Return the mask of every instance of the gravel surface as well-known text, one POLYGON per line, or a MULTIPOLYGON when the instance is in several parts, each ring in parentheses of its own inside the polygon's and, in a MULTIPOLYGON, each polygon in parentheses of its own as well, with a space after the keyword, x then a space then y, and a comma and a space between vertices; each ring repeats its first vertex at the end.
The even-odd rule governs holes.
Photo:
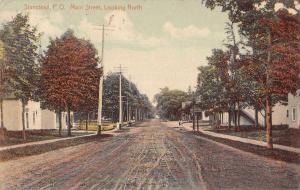
POLYGON ((157 121, 150 121, 120 133, 116 136, 79 145, 61 149, 37 155, 0 163, 0 189, 117 189, 169 189, 173 190, 180 189, 278 189, 299 189, 299 165, 273 160, 248 153, 205 139, 199 139, 177 128, 167 126, 157 121))

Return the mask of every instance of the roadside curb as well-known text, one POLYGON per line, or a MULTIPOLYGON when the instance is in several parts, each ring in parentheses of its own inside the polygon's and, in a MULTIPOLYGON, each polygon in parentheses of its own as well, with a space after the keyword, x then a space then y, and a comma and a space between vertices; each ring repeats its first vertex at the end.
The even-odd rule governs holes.
MULTIPOLYGON (((210 131, 206 131, 201 129, 199 129, 199 132, 212 137, 224 139, 238 142, 248 144, 254 145, 256 146, 267 147, 267 143, 265 142, 255 140, 251 139, 244 138, 228 135, 216 133, 210 131)), ((289 147, 287 146, 276 144, 274 144, 272 148, 277 149, 294 153, 300 154, 300 148, 289 147)), ((191 127, 191 126, 182 125, 183 128, 188 131, 193 131, 191 127)))
POLYGON ((62 138, 47 140, 45 140, 33 142, 29 142, 27 143, 14 145, 2 147, 0 149, 0 154, 3 151, 12 151, 13 149, 17 149, 26 147, 27 148, 32 146, 43 145, 54 143, 61 141, 63 141, 73 139, 77 139, 89 137, 96 136, 96 134, 90 134, 88 135, 77 136, 71 137, 62 138))
POLYGON ((28 143, 17 145, 10 146, 1 148, 0 153, 0 162, 16 159, 23 157, 40 154, 53 151, 58 149, 65 148, 66 148, 83 144, 94 141, 97 139, 106 139, 104 138, 114 136, 111 134, 103 134, 98 138, 98 134, 91 134, 87 135, 71 137, 56 139, 47 140, 43 141, 28 143))

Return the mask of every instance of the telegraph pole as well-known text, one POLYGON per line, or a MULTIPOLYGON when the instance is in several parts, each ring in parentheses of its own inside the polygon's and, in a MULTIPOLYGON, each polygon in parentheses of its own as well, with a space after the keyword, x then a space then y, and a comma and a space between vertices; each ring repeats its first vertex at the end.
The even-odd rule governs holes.
POLYGON ((118 69, 119 77, 119 129, 123 128, 122 127, 123 119, 123 109, 122 94, 122 71, 123 73, 125 68, 120 65, 120 66, 115 69, 118 69))
POLYGON ((122 125, 122 110, 123 112, 122 107, 122 77, 121 70, 121 66, 120 64, 120 68, 119 81, 119 129, 121 129, 122 125))
POLYGON ((101 68, 102 70, 102 74, 100 73, 99 90, 98 105, 98 110, 97 127, 97 135, 101 135, 102 125, 102 113, 103 95, 103 89, 104 71, 104 65, 103 61, 104 55, 104 25, 102 25, 102 41, 101 58, 101 64, 100 71, 101 73, 101 68))
MULTIPOLYGON (((128 109, 127 107, 128 115, 128 122, 132 121, 131 120, 131 106, 129 106, 129 101, 127 98, 127 103, 128 109)), ((131 84, 131 76, 129 76, 129 89, 130 93, 132 93, 131 84)))
POLYGON ((127 105, 126 111, 127 113, 127 117, 126 115, 127 119, 127 122, 129 122, 129 104, 128 97, 126 101, 127 105))
MULTIPOLYGON (((104 71, 104 53, 105 31, 108 30, 113 30, 108 28, 111 22, 113 17, 111 17, 108 25, 98 25, 103 28, 101 29, 99 29, 102 30, 102 39, 101 54, 101 58, 99 62, 100 62, 99 73, 100 71, 99 90, 98 107, 97 128, 97 135, 101 135, 102 125, 102 119, 103 101, 103 89, 104 71)), ((97 28, 95 29, 100 30, 97 28)))
MULTIPOLYGON (((4 53, 5 49, 4 47, 4 43, 0 40, 0 86, 1 84, 0 88, 4 88, 3 85, 4 75, 3 77, 4 73, 4 55, 5 57, 4 53)), ((1 129, 4 129, 3 112, 3 99, 4 91, 1 95, 0 93, 0 118, 1 122, 0 125, 1 129)))

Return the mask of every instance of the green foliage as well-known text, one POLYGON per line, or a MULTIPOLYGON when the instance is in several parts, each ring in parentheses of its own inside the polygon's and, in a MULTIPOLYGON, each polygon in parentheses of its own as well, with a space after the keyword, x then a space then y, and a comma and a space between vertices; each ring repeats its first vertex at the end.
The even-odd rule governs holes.
POLYGON ((9 74, 7 82, 8 87, 11 91, 14 96, 19 99, 25 104, 31 99, 35 99, 35 92, 37 91, 38 83, 40 75, 40 66, 37 61, 38 57, 37 51, 38 47, 39 35, 35 27, 30 26, 29 21, 28 15, 18 14, 13 18, 13 20, 4 24, 2 29, 0 33, 0 38, 5 45, 5 67, 9 74))
POLYGON ((185 92, 178 90, 170 90, 166 87, 161 89, 160 93, 156 94, 155 96, 155 100, 157 104, 156 108, 157 106, 158 113, 162 119, 163 118, 173 120, 180 119, 180 118, 182 111, 182 103, 186 101, 187 99, 187 95, 185 92))
MULTIPOLYGON (((105 77, 104 82, 103 105, 103 109, 104 115, 105 117, 110 118, 114 121, 118 121, 119 107, 119 74, 117 73, 110 73, 105 77)), ((122 76, 122 93, 124 104, 123 102, 123 107, 125 110, 127 99, 132 111, 136 110, 134 109, 139 109, 146 113, 151 113, 152 111, 152 105, 146 95, 140 93, 135 84, 127 79, 126 77, 122 76)))
POLYGON ((59 38, 51 40, 47 50, 42 58, 42 73, 41 88, 43 101, 46 103, 47 107, 51 108, 63 110, 68 107, 74 111, 79 110, 92 110, 97 108, 99 80, 101 73, 97 67, 98 58, 96 49, 90 42, 83 39, 78 39, 71 30, 69 30, 59 38))

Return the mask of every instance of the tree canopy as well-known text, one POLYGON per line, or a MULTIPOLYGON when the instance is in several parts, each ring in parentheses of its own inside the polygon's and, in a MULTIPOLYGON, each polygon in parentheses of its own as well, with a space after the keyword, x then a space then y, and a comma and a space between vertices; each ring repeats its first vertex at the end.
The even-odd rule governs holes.
MULTIPOLYGON (((97 69, 98 60, 97 51, 94 46, 90 42, 83 39, 78 39, 72 30, 68 30, 59 38, 51 40, 47 50, 42 58, 42 81, 41 86, 42 90, 42 98, 50 108, 54 108, 56 110, 66 110, 69 114, 70 110, 74 111, 79 110, 93 109, 97 105, 98 95, 98 88, 100 75, 102 74, 99 69, 97 69)), ((69 129, 71 127, 69 122, 69 129)))
POLYGON ((173 120, 180 119, 182 111, 182 103, 186 101, 187 100, 187 96, 186 92, 179 90, 169 90, 169 88, 165 87, 166 88, 162 88, 159 93, 155 95, 156 106, 158 113, 159 114, 161 118, 173 120))

